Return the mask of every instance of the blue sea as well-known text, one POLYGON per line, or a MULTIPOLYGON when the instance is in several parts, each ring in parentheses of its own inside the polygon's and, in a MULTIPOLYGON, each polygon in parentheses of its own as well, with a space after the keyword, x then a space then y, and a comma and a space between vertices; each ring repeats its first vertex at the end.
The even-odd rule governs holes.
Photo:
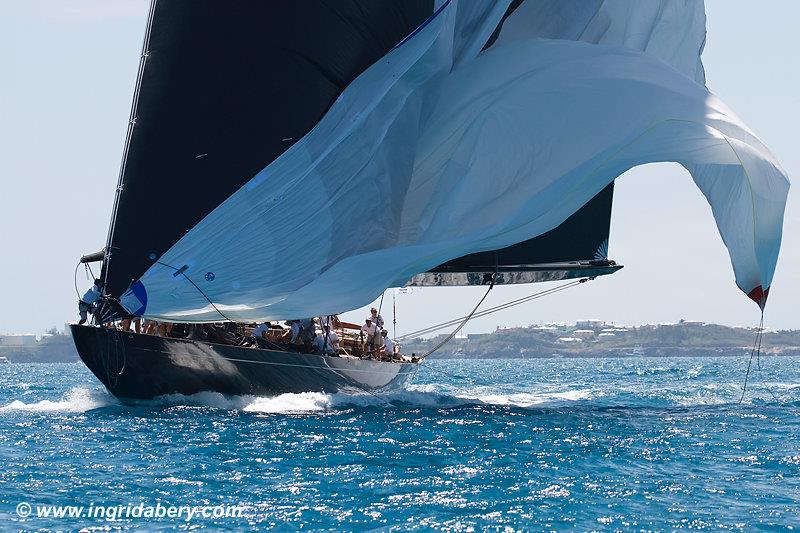
POLYGON ((540 530, 786 530, 800 527, 800 358, 765 357, 754 367, 743 403, 739 404, 747 358, 667 358, 429 361, 421 369, 409 391, 384 397, 309 393, 266 397, 224 397, 215 393, 166 397, 136 406, 120 405, 80 364, 0 364, 0 530, 159 530, 208 528, 234 530, 409 530, 413 531, 540 530), (203 510, 208 516, 189 516, 180 507, 203 510))

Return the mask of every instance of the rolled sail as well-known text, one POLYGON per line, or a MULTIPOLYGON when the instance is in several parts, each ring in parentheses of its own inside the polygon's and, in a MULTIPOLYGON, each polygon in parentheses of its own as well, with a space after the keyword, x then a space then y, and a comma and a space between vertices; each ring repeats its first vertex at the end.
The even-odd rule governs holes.
MULTIPOLYGON (((242 184, 162 251, 152 253, 150 264, 120 300, 128 311, 173 321, 256 320, 338 312, 365 304, 387 287, 405 284, 419 273, 488 263, 485 258, 514 257, 507 262, 528 264, 547 255, 547 235, 559 234, 562 245, 581 232, 581 210, 610 200, 612 180, 633 166, 658 161, 674 161, 686 167, 709 202, 732 262, 738 286, 763 306, 777 260, 788 181, 775 158, 728 108, 706 90, 698 52, 704 39, 702 4, 629 2, 459 3, 454 0, 436 6, 436 11, 350 82, 309 132, 252 175, 236 174, 242 184)), ((594 245, 562 246, 554 260, 582 259, 592 249, 605 259, 605 238, 594 245)), ((219 167, 208 176, 224 176, 219 167)))

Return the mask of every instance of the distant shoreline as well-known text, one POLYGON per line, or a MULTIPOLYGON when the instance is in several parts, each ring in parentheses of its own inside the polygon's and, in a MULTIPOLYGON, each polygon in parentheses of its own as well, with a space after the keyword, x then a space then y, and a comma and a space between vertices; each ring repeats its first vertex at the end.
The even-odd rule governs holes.
MULTIPOLYGON (((595 320, 568 324, 534 325, 527 327, 498 329, 491 333, 473 334, 452 340, 431 356, 431 359, 566 359, 698 357, 749 357, 757 334, 756 329, 738 328, 694 322, 636 326, 621 326, 595 320)), ((22 346, 5 346, 0 343, 0 357, 5 357, 12 363, 80 362, 79 356, 70 335, 55 334, 46 336, 34 344, 22 346)), ((761 356, 800 356, 800 330, 764 331, 761 348, 761 356)), ((444 335, 431 338, 401 341, 402 352, 408 355, 426 353, 443 339, 444 335)))
MULTIPOLYGON (((635 326, 620 326, 595 320, 569 324, 534 325, 527 327, 498 329, 492 333, 471 335, 454 339, 431 356, 438 359, 517 359, 540 358, 704 357, 738 357, 751 354, 758 333, 757 329, 737 328, 698 322, 635 326)), ((800 356, 800 330, 763 331, 760 355, 800 356)), ((404 353, 425 354, 445 337, 440 337, 408 340, 401 345, 404 353)))

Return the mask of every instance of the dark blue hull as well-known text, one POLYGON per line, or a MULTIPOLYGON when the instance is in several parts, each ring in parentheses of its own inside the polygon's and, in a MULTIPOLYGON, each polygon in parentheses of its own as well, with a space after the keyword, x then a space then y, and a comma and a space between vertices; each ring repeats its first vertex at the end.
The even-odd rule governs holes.
POLYGON ((229 395, 270 395, 306 392, 365 392, 379 393, 402 390, 412 378, 418 365, 411 363, 396 363, 249 348, 182 339, 166 338, 98 327, 71 325, 72 335, 81 359, 110 392, 121 399, 149 399, 171 393, 190 394, 205 391, 213 391, 229 395))

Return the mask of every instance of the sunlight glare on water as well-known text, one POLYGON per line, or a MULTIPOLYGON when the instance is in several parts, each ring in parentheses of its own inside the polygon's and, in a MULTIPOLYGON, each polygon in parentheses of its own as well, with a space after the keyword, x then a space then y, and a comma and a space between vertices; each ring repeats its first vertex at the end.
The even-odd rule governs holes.
POLYGON ((81 364, 0 365, 0 448, 5 462, 0 472, 0 520, 16 529, 58 528, 88 526, 156 530, 173 528, 170 519, 65 522, 50 518, 18 518, 13 509, 21 502, 65 505, 162 503, 174 505, 244 504, 244 517, 233 519, 197 519, 190 524, 241 529, 437 529, 460 531, 483 527, 611 529, 740 529, 800 526, 800 359, 771 357, 763 359, 742 404, 738 403, 747 360, 728 358, 529 359, 525 360, 429 361, 408 391, 382 397, 311 393, 261 397, 229 397, 209 392, 188 396, 172 395, 132 406, 119 404, 81 364))

